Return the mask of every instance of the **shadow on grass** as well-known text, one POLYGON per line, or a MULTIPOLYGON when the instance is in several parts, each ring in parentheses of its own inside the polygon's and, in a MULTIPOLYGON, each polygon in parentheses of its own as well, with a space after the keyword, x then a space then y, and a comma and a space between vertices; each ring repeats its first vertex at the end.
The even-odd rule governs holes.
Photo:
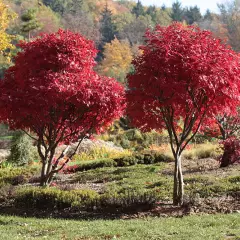
MULTIPOLYGON (((12 207, 4 207, 0 208, 0 215, 5 216, 17 216, 22 217, 45 218, 63 219, 82 220, 101 220, 128 219, 141 218, 151 216, 159 216, 164 215, 164 217, 169 216, 179 217, 183 217, 183 215, 188 215, 188 209, 185 207, 174 206, 170 204, 166 203, 161 203, 158 207, 154 206, 138 205, 133 207, 119 208, 105 208, 98 211, 82 211, 75 209, 51 210, 24 209, 12 207)), ((0 221, 0 225, 8 225, 9 222, 0 221)))

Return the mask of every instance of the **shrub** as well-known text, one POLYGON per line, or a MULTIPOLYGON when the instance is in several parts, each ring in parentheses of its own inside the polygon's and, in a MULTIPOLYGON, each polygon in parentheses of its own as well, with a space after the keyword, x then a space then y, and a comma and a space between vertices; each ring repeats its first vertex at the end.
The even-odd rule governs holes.
POLYGON ((186 187, 186 191, 189 195, 194 194, 199 194, 199 196, 204 198, 209 196, 213 197, 214 196, 231 195, 237 192, 240 190, 239 185, 237 181, 237 178, 234 177, 231 182, 231 177, 227 179, 223 179, 216 181, 218 182, 211 181, 211 179, 207 180, 207 178, 203 177, 194 177, 189 179, 185 179, 186 187))
POLYGON ((152 144, 156 144, 158 145, 163 143, 168 142, 168 136, 164 133, 166 132, 159 133, 155 131, 153 131, 145 133, 142 132, 138 129, 130 129, 125 131, 124 131, 114 136, 112 135, 106 136, 108 135, 104 135, 103 134, 102 139, 110 141, 112 141, 117 145, 119 145, 126 149, 130 149, 130 148, 137 151, 146 149, 147 148, 152 144))
POLYGON ((122 167, 136 165, 138 163, 138 159, 134 156, 129 156, 131 157, 126 157, 114 159, 115 162, 117 167, 122 167))
POLYGON ((34 208, 42 210, 47 209, 56 209, 60 210, 66 208, 75 208, 82 209, 86 210, 94 208, 102 209, 107 208, 131 208, 136 207, 140 205, 148 208, 154 205, 159 199, 158 192, 154 190, 133 190, 131 189, 122 191, 121 193, 115 192, 107 192, 101 195, 96 192, 92 190, 72 190, 68 191, 62 190, 55 188, 44 188, 33 187, 29 188, 23 188, 16 191, 15 196, 15 206, 23 208, 34 208))
POLYGON ((81 164, 66 167, 63 171, 65 173, 71 173, 81 171, 85 171, 93 169, 101 168, 106 167, 123 167, 130 166, 138 164, 147 164, 145 165, 152 164, 162 162, 168 162, 173 160, 173 158, 174 157, 163 154, 159 154, 153 151, 154 152, 149 151, 151 152, 146 152, 142 154, 137 154, 130 156, 121 157, 119 158, 109 159, 94 161, 85 162, 81 164))
POLYGON ((229 177, 228 180, 230 183, 235 183, 240 184, 240 176, 232 176, 234 177, 229 177))
POLYGON ((11 147, 11 151, 10 155, 7 160, 9 162, 17 166, 21 166, 29 164, 29 163, 38 158, 37 150, 33 147, 32 142, 29 136, 28 136, 21 131, 17 131, 19 132, 16 132, 12 140, 11 147))
POLYGON ((85 208, 89 208, 95 206, 96 202, 99 197, 98 193, 92 190, 81 190, 63 191, 59 189, 55 188, 42 188, 33 187, 29 188, 22 188, 16 192, 15 202, 16 206, 21 207, 29 208, 46 209, 62 209, 72 207, 85 208))
POLYGON ((31 167, 27 168, 19 167, 15 168, 11 167, 6 167, 8 168, 0 168, 0 183, 10 184, 12 185, 16 185, 24 183, 26 183, 38 170, 39 169, 31 167))
POLYGON ((155 155, 153 154, 144 154, 144 164, 153 164, 155 161, 155 155))
POLYGON ((0 184, 0 202, 4 202, 8 201, 8 198, 12 196, 14 191, 14 187, 10 184, 7 184, 3 182, 1 183, 0 184))
POLYGON ((165 153, 167 154, 159 153, 161 154, 156 153, 155 156, 155 163, 162 162, 170 162, 174 161, 173 155, 171 154, 165 153))
POLYGON ((224 167, 226 167, 230 165, 231 164, 238 163, 239 165, 240 161, 240 140, 239 140, 235 138, 229 138, 223 142, 223 150, 224 152, 222 158, 220 159, 221 165, 219 166, 224 167))
POLYGON ((195 159, 212 158, 217 158, 221 153, 221 152, 217 144, 207 143, 203 143, 205 144, 199 144, 190 148, 191 149, 186 150, 183 154, 184 158, 188 159, 197 160, 195 159))
POLYGON ((93 169, 101 168, 106 167, 112 167, 116 165, 115 161, 112 159, 105 159, 107 160, 103 160, 91 161, 76 165, 66 167, 63 171, 65 173, 71 173, 81 171, 85 171, 93 169))
POLYGON ((134 208, 138 206, 143 206, 146 208, 150 208, 160 199, 158 195, 158 192, 154 190, 142 190, 144 189, 138 190, 126 189, 120 193, 116 192, 107 192, 102 195, 100 199, 100 204, 99 204, 101 208, 123 208, 121 209, 127 208, 131 208, 131 210, 135 210, 132 208, 134 208))
POLYGON ((81 162, 87 160, 94 160, 101 159, 112 158, 128 156, 132 155, 132 154, 129 150, 125 150, 121 151, 109 148, 103 147, 95 147, 86 152, 82 152, 74 156, 74 160, 72 161, 81 162))

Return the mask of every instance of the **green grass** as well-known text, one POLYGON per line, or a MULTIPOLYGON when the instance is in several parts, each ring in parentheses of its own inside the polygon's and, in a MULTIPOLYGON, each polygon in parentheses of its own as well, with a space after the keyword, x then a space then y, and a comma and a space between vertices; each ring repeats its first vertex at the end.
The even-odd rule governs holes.
MULTIPOLYGON (((105 192, 110 192, 122 193, 128 191, 136 191, 140 192, 151 191, 157 191, 158 198, 162 200, 168 200, 172 198, 173 184, 173 177, 162 173, 167 166, 167 163, 157 163, 159 164, 147 165, 137 165, 133 166, 116 168, 117 167, 103 168, 76 173, 74 181, 83 183, 87 182, 100 183, 104 183, 104 188, 105 192)), ((221 176, 214 176, 214 172, 209 174, 199 172, 194 174, 185 174, 184 178, 186 194, 190 195, 199 193, 201 197, 216 196, 220 196, 226 194, 230 194, 233 192, 240 191, 239 173, 232 172, 231 176, 227 175, 221 176)))
POLYGON ((148 192, 156 191, 160 199, 167 199, 171 198, 172 192, 172 185, 173 187, 172 177, 168 176, 164 176, 160 173, 164 168, 166 164, 164 163, 160 163, 152 165, 138 165, 126 167, 122 167, 116 168, 117 167, 107 168, 102 168, 94 170, 90 170, 85 172, 77 173, 73 181, 78 181, 82 183, 86 182, 101 183, 105 183, 104 190, 109 193, 123 193, 128 191, 132 191, 143 192, 150 191, 148 192))
POLYGON ((11 239, 25 240, 28 239, 44 239, 57 240, 61 239, 68 240, 82 240, 109 239, 132 240, 203 240, 218 240, 225 239, 240 240, 240 214, 233 214, 229 215, 215 215, 191 216, 180 218, 151 218, 131 220, 103 220, 81 221, 49 219, 43 219, 25 218, 0 216, 0 240, 11 239))

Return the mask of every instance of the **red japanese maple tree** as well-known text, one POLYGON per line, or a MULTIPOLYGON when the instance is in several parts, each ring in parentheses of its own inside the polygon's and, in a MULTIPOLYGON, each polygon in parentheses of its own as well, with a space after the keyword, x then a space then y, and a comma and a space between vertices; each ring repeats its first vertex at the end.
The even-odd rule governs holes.
POLYGON ((179 23, 174 23, 167 27, 156 26, 153 31, 149 30, 145 33, 146 45, 141 47, 143 54, 135 59, 133 63, 135 70, 133 74, 128 76, 128 89, 127 99, 128 103, 127 112, 135 126, 139 127, 145 130, 166 128, 169 134, 171 147, 175 160, 173 201, 175 205, 183 203, 184 188, 181 157, 183 151, 201 127, 203 125, 210 124, 215 116, 224 112, 231 113, 236 111, 236 105, 239 100, 240 86, 240 67, 239 56, 227 46, 221 43, 221 40, 215 39, 209 31, 203 31, 194 26, 184 26, 179 23))
POLYGON ((34 133, 34 137, 37 142, 38 151, 42 162, 41 185, 45 185, 50 183, 54 174, 63 168, 76 151, 70 156, 63 165, 59 166, 60 159, 63 158, 67 150, 62 153, 61 156, 55 156, 55 151, 57 146, 62 143, 68 143, 79 140, 79 144, 86 137, 93 133, 99 132, 111 123, 122 114, 125 106, 125 98, 124 87, 111 78, 103 77, 96 74, 93 69, 95 65, 94 59, 97 52, 92 41, 86 39, 79 34, 68 31, 59 30, 56 34, 47 34, 30 42, 23 42, 19 45, 23 50, 15 57, 15 65, 9 68, 0 84, 0 100, 1 120, 8 123, 12 129, 22 129, 29 130, 34 133))

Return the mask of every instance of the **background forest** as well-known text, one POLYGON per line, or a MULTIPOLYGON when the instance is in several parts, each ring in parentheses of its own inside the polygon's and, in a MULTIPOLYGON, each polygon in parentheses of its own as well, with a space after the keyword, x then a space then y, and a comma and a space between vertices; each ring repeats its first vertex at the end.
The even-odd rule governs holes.
POLYGON ((49 33, 54 32, 60 28, 77 32, 94 41, 99 51, 97 59, 98 65, 97 70, 100 74, 116 78, 116 79, 124 84, 127 73, 132 72, 131 63, 132 59, 139 54, 138 46, 144 44, 144 36, 146 28, 153 28, 157 24, 164 26, 168 26, 174 21, 178 21, 183 22, 188 25, 196 24, 203 29, 211 30, 215 35, 228 43, 237 51, 240 49, 240 8, 239 1, 218 5, 219 13, 213 13, 208 10, 203 15, 198 6, 194 6, 185 8, 177 1, 169 8, 162 4, 162 7, 150 6, 147 7, 142 5, 141 1, 136 2, 125 0, 114 1, 110 0, 32 0, 7 0, 7 13, 1 18, 1 38, 6 33, 8 43, 1 49, 0 72, 2 77, 5 69, 10 66, 12 57, 17 53, 18 49, 15 45, 20 40, 28 40, 42 33, 49 33))

